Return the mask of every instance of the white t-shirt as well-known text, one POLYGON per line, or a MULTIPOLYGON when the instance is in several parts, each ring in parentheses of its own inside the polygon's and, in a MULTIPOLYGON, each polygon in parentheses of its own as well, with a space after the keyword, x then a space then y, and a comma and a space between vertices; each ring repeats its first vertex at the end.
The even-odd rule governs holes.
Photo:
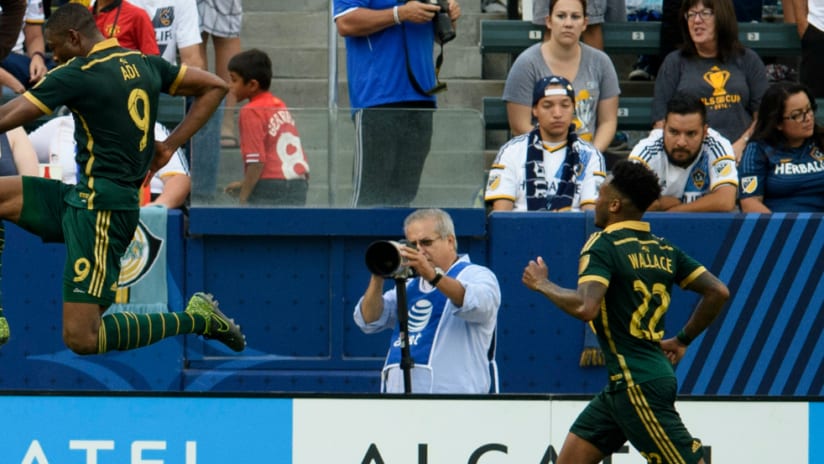
MULTIPOLYGON (((62 168, 62 181, 67 184, 76 184, 78 167, 75 160, 76 148, 74 137, 74 122, 72 116, 59 116, 48 121, 29 134, 29 136, 40 163, 60 164, 62 168)), ((168 176, 181 174, 189 176, 188 167, 184 155, 179 148, 173 155, 168 163, 155 174, 151 181, 151 194, 160 194, 163 190, 163 179, 168 176)), ((155 136, 157 140, 165 140, 169 132, 161 123, 155 123, 155 136)))
POLYGON ((12 50, 12 52, 20 54, 25 54, 25 37, 24 30, 26 25, 31 24, 37 24, 41 25, 44 23, 45 19, 42 0, 28 0, 27 7, 24 17, 24 21, 17 41, 12 50))
POLYGON ((738 186, 738 176, 733 149, 729 141, 716 131, 710 128, 702 146, 702 151, 692 164, 684 168, 673 165, 668 160, 663 143, 663 129, 653 129, 648 137, 638 142, 629 155, 629 160, 643 164, 658 175, 662 189, 662 196, 670 196, 678 198, 686 205, 724 185, 738 186))
MULTIPOLYGON (((491 167, 485 194, 485 201, 490 202, 500 199, 506 199, 514 201, 514 211, 527 211, 526 190, 526 160, 529 134, 524 134, 514 138, 502 147, 491 167)), ((605 161, 601 153, 591 145, 578 139, 575 145, 580 157, 580 168, 576 168, 576 189, 571 207, 571 211, 580 211, 581 206, 595 203, 601 184, 605 180, 606 170, 605 161)), ((557 191, 562 178, 561 173, 567 150, 566 144, 552 151, 542 146, 544 175, 547 182, 547 191, 550 195, 557 191)))
POLYGON ((173 64, 177 64, 177 51, 181 48, 196 45, 201 43, 197 5, 195 0, 131 0, 129 2, 145 10, 152 22, 156 35, 156 40, 162 57, 173 64))

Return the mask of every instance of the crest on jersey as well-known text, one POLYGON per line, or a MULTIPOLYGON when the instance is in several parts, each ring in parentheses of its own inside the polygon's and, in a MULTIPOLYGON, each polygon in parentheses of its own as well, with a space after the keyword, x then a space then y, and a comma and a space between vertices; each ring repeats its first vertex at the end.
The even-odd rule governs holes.
POLYGON ((741 181, 742 191, 747 194, 751 194, 755 192, 758 187, 758 181, 757 177, 753 176, 744 177, 741 181))
POLYGON ((174 20, 174 11, 173 7, 164 7, 158 9, 156 13, 155 20, 155 26, 166 27, 170 27, 174 20))
POLYGON ((156 262, 163 244, 163 239, 153 235, 149 228, 141 220, 136 228, 134 236, 125 253, 121 259, 121 269, 118 282, 119 288, 125 288, 130 287, 136 284, 145 276, 150 272, 156 262))
POLYGON ((695 186, 699 189, 703 189, 705 185, 706 179, 706 174, 703 170, 697 169, 692 174, 692 181, 695 186))
POLYGON ((813 146, 811 150, 810 154, 815 160, 820 161, 824 160, 824 153, 815 146, 813 146))

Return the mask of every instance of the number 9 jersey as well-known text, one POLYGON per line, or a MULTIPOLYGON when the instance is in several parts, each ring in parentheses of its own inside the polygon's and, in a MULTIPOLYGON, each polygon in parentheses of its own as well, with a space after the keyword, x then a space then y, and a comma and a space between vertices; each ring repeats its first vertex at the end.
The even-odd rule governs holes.
POLYGON ((671 363, 665 356, 659 344, 664 334, 664 316, 669 306, 673 282, 685 287, 706 270, 701 264, 667 241, 652 234, 648 223, 640 221, 625 221, 610 225, 602 231, 592 235, 582 249, 579 262, 579 284, 593 280, 608 286, 598 316, 592 321, 607 363, 609 378, 608 390, 621 390, 649 380, 674 375, 671 363))
POLYGON ((66 200, 71 206, 96 210, 136 210, 139 206, 139 189, 145 177, 154 154, 154 125, 157 115, 160 92, 174 94, 186 68, 174 66, 158 56, 150 56, 120 47, 115 39, 108 39, 97 44, 87 56, 74 58, 52 70, 32 89, 23 95, 48 115, 62 105, 66 105, 71 112, 75 121, 74 137, 77 144, 78 186, 66 200), (89 98, 90 88, 94 89, 95 97, 89 98))

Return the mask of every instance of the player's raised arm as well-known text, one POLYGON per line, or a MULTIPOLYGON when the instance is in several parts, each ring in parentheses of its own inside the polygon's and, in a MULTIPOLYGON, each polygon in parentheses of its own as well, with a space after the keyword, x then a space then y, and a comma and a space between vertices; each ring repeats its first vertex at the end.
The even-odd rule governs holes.
POLYGON ((175 95, 195 97, 194 101, 181 122, 169 135, 164 144, 175 150, 183 144, 208 121, 228 91, 228 86, 225 81, 216 75, 200 69, 189 67, 185 67, 182 80, 175 89, 175 95))

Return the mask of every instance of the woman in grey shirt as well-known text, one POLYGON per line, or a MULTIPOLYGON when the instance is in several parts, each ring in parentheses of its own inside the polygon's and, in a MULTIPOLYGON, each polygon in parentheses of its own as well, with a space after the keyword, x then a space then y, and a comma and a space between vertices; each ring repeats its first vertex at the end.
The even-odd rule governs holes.
POLYGON ((508 121, 513 135, 527 133, 534 128, 532 109, 532 94, 535 83, 542 78, 551 75, 562 76, 571 82, 576 92, 575 122, 578 134, 583 140, 591 142, 599 151, 604 151, 613 139, 617 128, 618 97, 620 93, 616 71, 609 57, 603 52, 580 42, 580 37, 586 26, 585 2, 581 0, 550 0, 549 7, 550 13, 546 20, 545 40, 528 48, 518 57, 510 70, 506 80, 503 97, 507 104, 508 121))

